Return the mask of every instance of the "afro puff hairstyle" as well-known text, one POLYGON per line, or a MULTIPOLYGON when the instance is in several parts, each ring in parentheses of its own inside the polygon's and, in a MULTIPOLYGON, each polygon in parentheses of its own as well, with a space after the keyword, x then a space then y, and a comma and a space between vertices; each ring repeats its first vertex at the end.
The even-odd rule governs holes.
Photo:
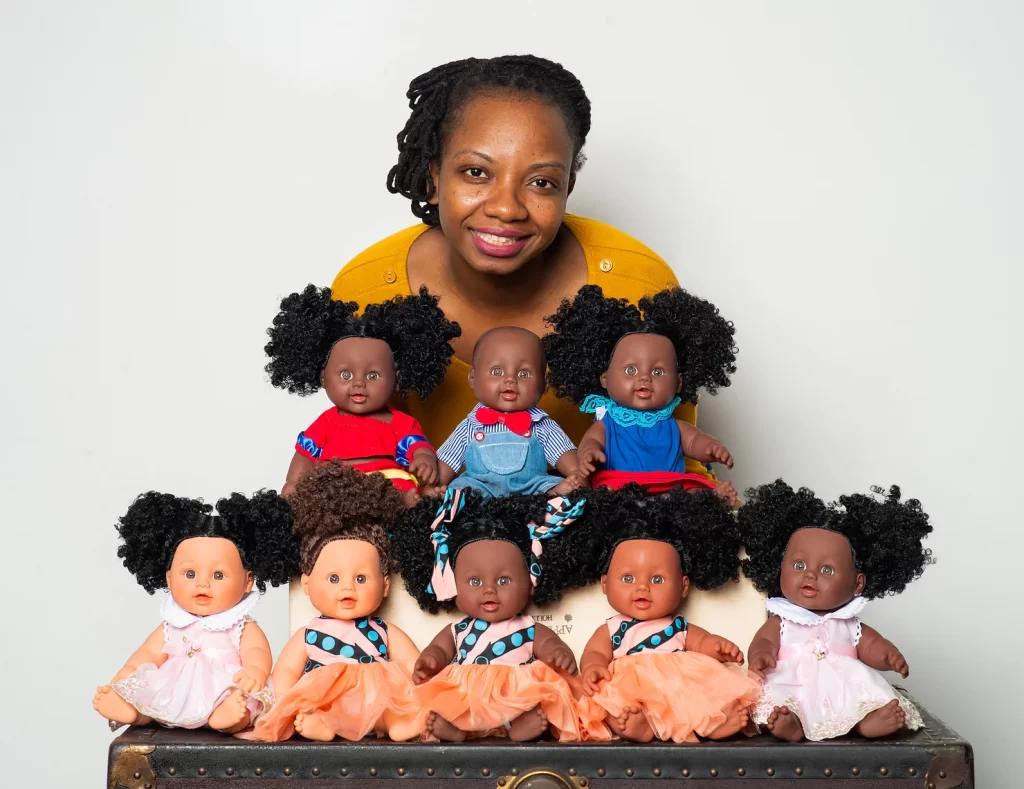
POLYGON ((405 509, 401 495, 386 477, 380 474, 366 474, 335 459, 315 465, 298 484, 289 501, 294 513, 294 532, 298 540, 298 564, 303 575, 311 573, 321 549, 330 541, 342 539, 362 540, 374 544, 380 556, 382 573, 391 573, 392 565, 389 536, 395 529, 399 516, 405 509))
POLYGON ((690 492, 678 489, 651 498, 640 485, 630 484, 620 489, 599 488, 587 492, 587 503, 580 536, 574 548, 582 555, 577 558, 587 583, 606 573, 615 550, 621 543, 631 540, 650 540, 669 543, 678 552, 682 571, 696 588, 706 590, 718 588, 727 582, 739 580, 739 551, 742 544, 740 529, 727 504, 710 490, 690 492))
MULTIPOLYGON (((531 546, 528 524, 543 522, 549 496, 516 494, 499 498, 485 498, 473 491, 466 491, 463 508, 450 526, 448 543, 453 568, 462 547, 479 540, 499 540, 512 543, 522 552, 525 562, 530 562, 531 546)), ((416 599, 421 609, 435 614, 440 610, 450 611, 455 608, 454 600, 439 601, 426 589, 430 583, 434 566, 434 549, 431 541, 432 525, 442 502, 442 498, 432 497, 423 499, 404 513, 392 540, 392 549, 398 570, 402 574, 407 592, 416 599)), ((536 605, 542 606, 560 599, 562 591, 587 584, 581 577, 580 553, 575 549, 581 519, 545 544, 542 560, 542 571, 537 583, 533 600, 536 605)), ((574 504, 582 497, 577 494, 566 497, 574 504)))
POLYGON ((270 361, 265 368, 273 385, 304 397, 320 390, 320 374, 336 341, 351 337, 364 337, 382 340, 391 348, 396 365, 398 390, 403 398, 412 390, 424 399, 442 381, 454 351, 449 341, 462 335, 458 324, 447 320, 437 304, 439 300, 422 287, 418 295, 398 296, 386 302, 367 305, 362 315, 357 317, 358 303, 332 299, 330 288, 318 288, 310 283, 301 293, 293 293, 282 300, 280 310, 268 332, 270 339, 264 349, 270 361))
POLYGON ((553 331, 543 338, 549 369, 549 383, 557 396, 578 405, 589 395, 605 391, 599 379, 609 366, 615 347, 625 335, 637 333, 651 333, 668 337, 676 351, 678 370, 684 380, 680 396, 684 402, 696 402, 698 390, 703 388, 713 395, 721 387, 727 387, 735 368, 734 325, 720 316, 715 306, 678 288, 667 289, 639 301, 639 308, 622 299, 605 297, 600 286, 588 285, 581 288, 573 300, 563 299, 556 313, 545 319, 553 331))
POLYGON ((805 487, 795 491, 781 479, 749 490, 747 503, 739 510, 738 519, 749 558, 742 561, 743 571, 758 590, 771 596, 781 596, 780 580, 782 562, 790 539, 796 531, 806 528, 818 528, 833 531, 846 537, 852 548, 855 567, 867 577, 862 596, 870 599, 900 593, 934 561, 930 550, 922 547, 922 540, 933 531, 928 516, 915 498, 902 502, 900 488, 893 485, 882 499, 876 495, 884 493, 881 488, 871 488, 876 496, 860 494, 841 496, 838 501, 827 505, 805 487))
POLYGON ((278 587, 297 574, 291 508, 275 491, 261 491, 248 498, 238 492, 217 502, 217 515, 212 514, 213 508, 199 499, 189 499, 152 491, 140 495, 118 521, 117 530, 123 541, 116 554, 149 594, 166 587, 166 576, 178 545, 184 540, 196 537, 218 537, 230 540, 237 547, 243 568, 253 573, 256 585, 260 592, 265 592, 267 583, 278 587))

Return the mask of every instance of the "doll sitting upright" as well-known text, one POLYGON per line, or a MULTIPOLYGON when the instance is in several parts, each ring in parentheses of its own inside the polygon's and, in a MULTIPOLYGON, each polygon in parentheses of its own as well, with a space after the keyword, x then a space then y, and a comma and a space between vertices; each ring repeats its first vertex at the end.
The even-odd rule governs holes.
POLYGON ((759 697, 759 682, 725 663, 743 664, 743 654, 734 643, 688 622, 678 611, 690 588, 713 589, 738 578, 740 540, 738 527, 727 503, 709 491, 686 492, 678 488, 658 497, 645 497, 642 489, 633 484, 618 491, 603 489, 588 493, 587 528, 597 532, 588 544, 592 555, 580 559, 591 567, 588 574, 599 573, 603 592, 617 614, 599 627, 587 645, 579 663, 585 696, 578 704, 585 739, 603 740, 615 736, 638 742, 652 741, 697 742, 697 736, 720 740, 748 728, 750 707, 759 697), (605 528, 607 523, 617 524, 614 531, 605 528))
POLYGON ((418 499, 421 486, 434 486, 438 478, 437 458, 419 423, 409 415, 388 406, 396 392, 404 398, 410 390, 425 398, 442 380, 454 352, 449 341, 462 333, 458 325, 447 320, 425 287, 417 294, 367 306, 361 316, 356 315, 358 304, 332 299, 330 289, 310 286, 285 298, 269 332, 271 340, 264 348, 271 361, 265 366, 273 385, 300 395, 309 395, 323 387, 333 405, 299 435, 282 494, 287 497, 313 464, 335 458, 365 473, 380 473, 391 480, 409 506, 418 499))
POLYGON ((407 513, 394 536, 395 557, 407 589, 425 610, 450 609, 452 599, 465 618, 443 629, 422 652, 413 671, 419 703, 429 712, 428 733, 443 741, 460 741, 467 738, 500 735, 518 741, 532 740, 549 730, 562 741, 580 740, 573 690, 566 678, 577 670, 571 649, 551 630, 522 613, 532 598, 541 604, 557 599, 562 589, 579 582, 570 571, 572 556, 560 535, 580 514, 584 502, 513 495, 500 499, 484 499, 475 491, 450 490, 453 506, 435 512, 436 501, 425 500, 407 513))
MULTIPOLYGON (((556 313, 547 319, 553 331, 544 338, 552 388, 557 396, 579 405, 582 412, 595 414, 595 422, 581 440, 577 455, 581 474, 593 476, 592 485, 618 487, 633 482, 644 485, 652 495, 679 486, 686 488, 716 488, 716 483, 703 474, 687 473, 686 458, 705 465, 717 461, 732 469, 732 455, 717 439, 672 415, 681 402, 696 403, 701 387, 711 394, 730 384, 730 375, 735 372, 734 328, 713 305, 676 287, 639 300, 639 309, 623 299, 605 298, 600 286, 584 286, 572 301, 564 300, 556 313)), ((737 494, 731 483, 717 484, 717 493, 733 505, 737 494)))
POLYGON ((500 497, 515 493, 560 495, 580 485, 575 446, 561 428, 537 405, 546 388, 546 363, 542 341, 530 331, 515 327, 499 327, 483 334, 475 345, 469 380, 479 402, 438 450, 440 484, 455 489, 471 489, 486 497, 500 497), (548 466, 554 467, 562 477, 548 474, 548 466))
POLYGON ((208 728, 230 733, 244 729, 273 702, 269 678, 272 660, 268 640, 250 615, 268 581, 274 586, 286 583, 295 568, 288 558, 293 554, 290 507, 274 491, 256 493, 250 500, 238 493, 217 503, 218 516, 203 502, 155 492, 142 494, 119 521, 118 530, 123 542, 117 554, 147 592, 168 589, 160 611, 162 621, 108 685, 99 686, 92 705, 115 726, 128 724, 143 725, 153 720, 166 727, 208 728))
POLYGON ((320 615, 290 637, 273 669, 276 703, 245 738, 266 741, 285 741, 295 731, 310 741, 358 740, 372 732, 399 742, 418 736, 424 731, 426 714, 414 701, 411 671, 419 652, 404 631, 374 615, 388 593, 391 558, 388 536, 404 508, 399 492, 380 475, 365 475, 335 460, 317 466, 298 484, 291 498, 303 589, 320 615))
POLYGON ((764 675, 764 689, 753 719, 783 741, 826 740, 854 731, 867 738, 884 737, 902 728, 921 729, 923 720, 914 705, 889 685, 879 672, 890 669, 905 677, 910 673, 905 659, 895 645, 861 622, 859 615, 868 600, 901 592, 933 560, 921 541, 933 530, 917 499, 900 502, 900 490, 894 486, 883 500, 861 494, 844 496, 828 507, 806 488, 795 491, 781 480, 749 491, 750 500, 738 511, 749 555, 742 568, 758 590, 773 595, 767 602, 770 617, 752 640, 749 650, 750 669, 764 675))

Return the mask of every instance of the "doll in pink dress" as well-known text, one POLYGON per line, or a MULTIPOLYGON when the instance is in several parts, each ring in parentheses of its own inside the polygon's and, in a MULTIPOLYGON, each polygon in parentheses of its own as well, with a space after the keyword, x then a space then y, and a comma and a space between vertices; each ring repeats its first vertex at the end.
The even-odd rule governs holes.
POLYGON ((923 725, 918 709, 887 682, 880 672, 890 670, 908 677, 908 663, 897 647, 861 621, 860 615, 868 600, 903 591, 933 560, 921 541, 933 530, 917 499, 901 502, 899 488, 894 486, 883 500, 861 494, 844 496, 828 507, 806 488, 795 491, 781 480, 748 491, 749 500, 738 512, 749 558, 743 561, 744 572, 760 591, 770 594, 767 606, 770 617, 754 637, 748 652, 751 670, 764 677, 763 693, 754 711, 754 721, 785 741, 824 740, 854 732, 868 738, 885 737, 903 728, 915 730, 923 725))
POLYGON ((267 638, 250 615, 268 582, 276 586, 287 582, 293 571, 290 507, 274 491, 258 493, 250 499, 237 493, 217 503, 217 515, 203 502, 155 492, 142 494, 119 521, 118 530, 123 542, 117 554, 147 592, 168 589, 160 611, 162 621, 109 684, 98 688, 92 706, 114 726, 155 721, 163 726, 185 728, 207 727, 229 733, 246 728, 273 702, 268 680, 272 662, 267 638))

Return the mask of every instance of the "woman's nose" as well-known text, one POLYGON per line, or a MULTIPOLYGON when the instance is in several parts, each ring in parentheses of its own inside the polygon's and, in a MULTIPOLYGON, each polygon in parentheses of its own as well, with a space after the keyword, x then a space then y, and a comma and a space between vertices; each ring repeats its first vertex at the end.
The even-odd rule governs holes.
POLYGON ((521 200, 518 187, 514 183, 498 181, 495 186, 484 207, 485 214, 505 222, 521 221, 529 217, 525 204, 521 200))

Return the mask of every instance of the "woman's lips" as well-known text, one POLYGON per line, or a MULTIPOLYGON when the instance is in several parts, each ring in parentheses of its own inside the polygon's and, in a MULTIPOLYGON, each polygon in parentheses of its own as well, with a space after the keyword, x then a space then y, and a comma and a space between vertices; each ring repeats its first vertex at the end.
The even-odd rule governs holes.
POLYGON ((474 246, 483 254, 493 257, 512 257, 520 253, 529 241, 530 236, 516 233, 512 231, 500 231, 495 229, 481 230, 471 230, 469 230, 474 246))

